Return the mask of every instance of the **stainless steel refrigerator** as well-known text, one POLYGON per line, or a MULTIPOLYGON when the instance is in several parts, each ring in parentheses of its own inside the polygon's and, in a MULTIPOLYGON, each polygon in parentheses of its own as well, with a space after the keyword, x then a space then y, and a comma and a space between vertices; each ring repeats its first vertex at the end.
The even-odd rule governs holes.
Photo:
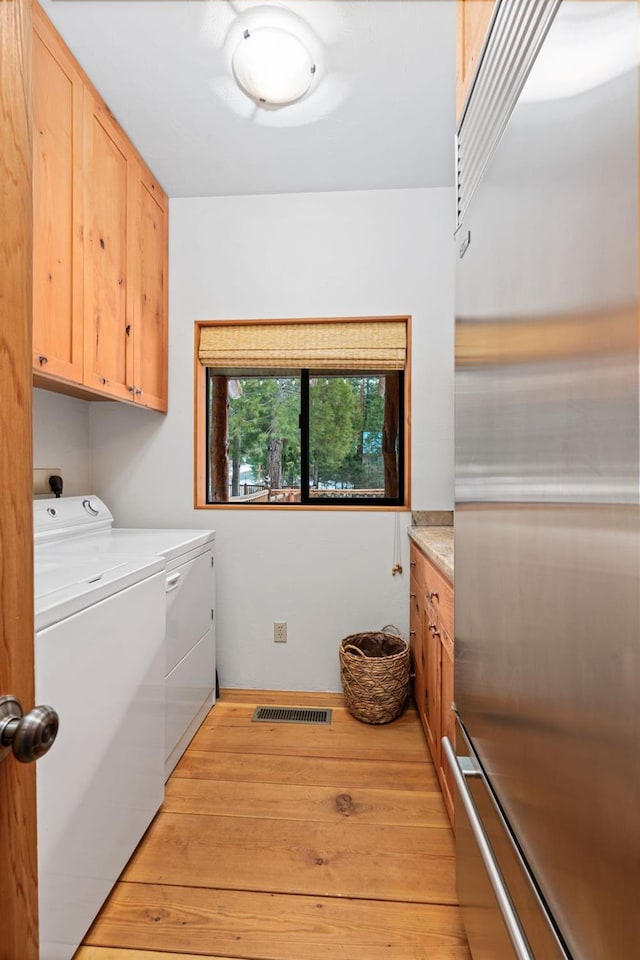
POLYGON ((560 3, 497 145, 464 212, 457 238, 456 343, 455 701, 458 720, 456 754, 446 748, 457 778, 458 891, 474 960, 638 960, 640 956, 640 564, 638 332, 638 5, 633 0, 572 2, 560 3))

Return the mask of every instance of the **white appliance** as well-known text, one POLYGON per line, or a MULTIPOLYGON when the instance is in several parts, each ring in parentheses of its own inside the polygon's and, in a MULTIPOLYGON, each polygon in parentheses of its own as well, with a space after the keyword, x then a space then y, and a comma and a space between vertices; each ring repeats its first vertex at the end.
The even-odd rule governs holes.
POLYGON ((35 502, 35 689, 40 702, 54 704, 61 721, 55 746, 37 765, 40 960, 69 960, 160 805, 164 790, 164 600, 165 578, 162 558, 97 555, 90 547, 67 557, 64 544, 68 537, 66 501, 35 502))
MULTIPOLYGON (((65 554, 70 557, 90 550, 91 556, 102 558, 106 564, 115 556, 159 556, 165 561, 166 621, 166 706, 165 729, 165 779, 167 779, 215 700, 216 657, 215 644, 215 581, 214 558, 215 531, 199 529, 135 529, 114 527, 112 514, 104 503, 94 495, 37 502, 39 514, 48 507, 65 509, 64 523, 67 530, 64 545, 65 554)), ((45 533, 39 542, 44 542, 52 533, 45 533)))

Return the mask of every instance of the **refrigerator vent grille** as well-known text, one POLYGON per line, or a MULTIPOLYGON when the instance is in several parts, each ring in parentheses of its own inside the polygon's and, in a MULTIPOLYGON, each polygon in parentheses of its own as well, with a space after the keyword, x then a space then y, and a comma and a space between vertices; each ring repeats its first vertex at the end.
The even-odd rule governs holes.
POLYGON ((502 135, 539 50, 562 0, 497 0, 474 82, 466 100, 456 138, 457 194, 457 227, 461 224, 468 205, 488 163, 502 135))
POLYGON ((251 720, 255 722, 271 722, 309 724, 332 724, 332 713, 331 709, 307 708, 277 707, 257 706, 251 720))

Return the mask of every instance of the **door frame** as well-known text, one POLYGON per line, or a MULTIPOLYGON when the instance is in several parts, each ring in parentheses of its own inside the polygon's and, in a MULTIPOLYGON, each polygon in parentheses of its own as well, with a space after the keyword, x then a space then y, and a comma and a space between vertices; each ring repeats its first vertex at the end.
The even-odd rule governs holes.
MULTIPOLYGON (((12 694, 20 700, 26 713, 34 704, 33 532, 32 491, 32 383, 31 360, 32 320, 32 68, 32 10, 30 0, 0 0, 0 265, 0 460, 4 475, 4 503, 0 516, 0 694, 12 694)), ((34 764, 20 764, 10 755, 0 766, 0 960, 38 960, 36 774, 34 764)))

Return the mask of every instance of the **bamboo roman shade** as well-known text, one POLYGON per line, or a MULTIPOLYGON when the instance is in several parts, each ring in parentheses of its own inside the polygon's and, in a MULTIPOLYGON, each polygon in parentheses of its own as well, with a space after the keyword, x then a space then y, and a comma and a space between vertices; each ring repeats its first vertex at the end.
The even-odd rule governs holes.
POLYGON ((405 319, 387 320, 238 323, 228 322, 200 326, 198 357, 202 365, 221 370, 255 369, 370 370, 401 370, 405 368, 407 344, 407 323, 405 319))

